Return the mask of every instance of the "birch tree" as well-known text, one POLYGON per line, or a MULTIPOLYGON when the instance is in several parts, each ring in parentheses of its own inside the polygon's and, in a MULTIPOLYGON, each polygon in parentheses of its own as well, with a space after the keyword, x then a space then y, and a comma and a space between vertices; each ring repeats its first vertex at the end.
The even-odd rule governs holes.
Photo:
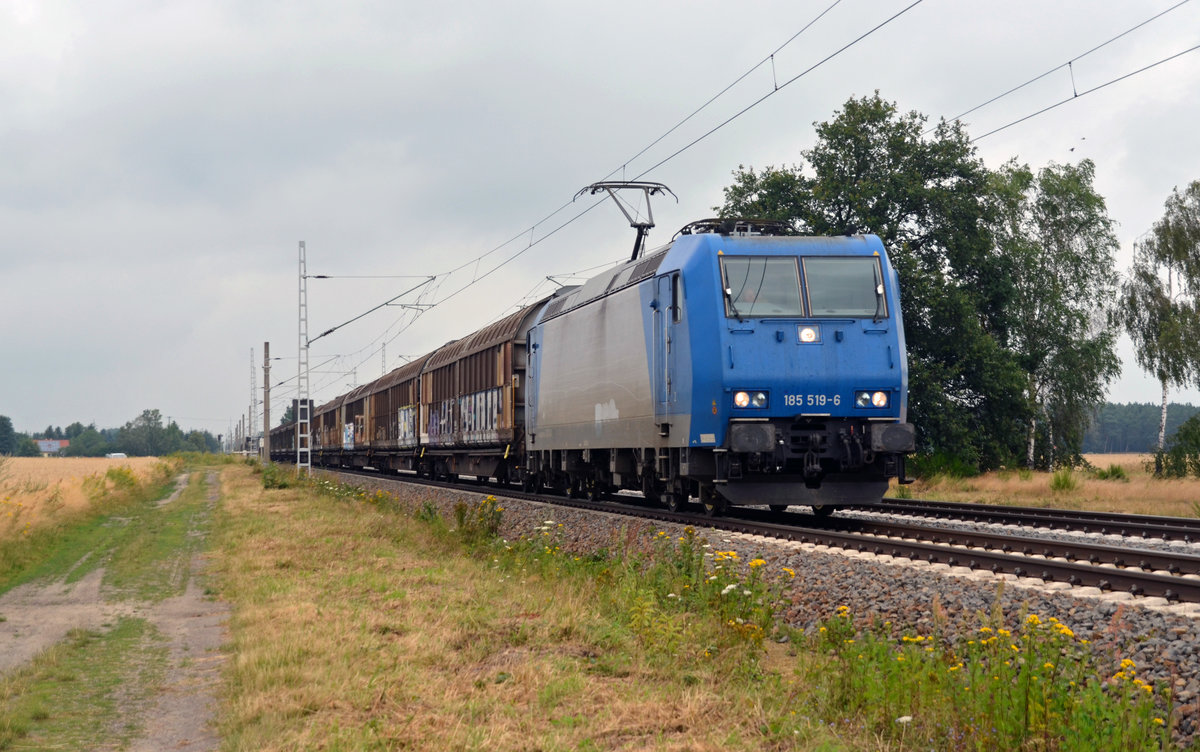
POLYGON ((1134 345, 1136 362, 1145 370, 1154 374, 1163 387, 1157 447, 1160 454, 1164 448, 1169 392, 1172 386, 1180 387, 1200 381, 1200 180, 1191 183, 1182 194, 1176 187, 1166 201, 1164 216, 1154 223, 1149 233, 1135 244, 1134 262, 1128 278, 1122 285, 1121 300, 1122 322, 1134 345))
POLYGON ((1119 374, 1119 361, 1115 353, 1117 281, 1114 258, 1118 243, 1103 199, 1093 189, 1095 166, 1089 159, 1074 165, 1051 164, 1034 174, 1029 167, 1010 161, 995 174, 994 193, 1000 205, 995 237, 1015 291, 1009 315, 1007 343, 1017 357, 1027 377, 1026 395, 1030 406, 1026 444, 1026 464, 1051 467, 1074 460, 1093 411, 1104 402, 1107 384, 1119 374))

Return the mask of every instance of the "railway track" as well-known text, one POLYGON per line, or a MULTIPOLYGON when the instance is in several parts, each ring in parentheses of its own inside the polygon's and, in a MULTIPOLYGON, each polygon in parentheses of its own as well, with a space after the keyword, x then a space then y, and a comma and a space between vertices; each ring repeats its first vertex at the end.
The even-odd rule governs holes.
POLYGON ((881 504, 849 508, 865 511, 999 524, 1005 524, 1076 531, 1080 532, 1200 543, 1200 519, 1161 516, 1130 515, 1115 513, 1057 509, 885 498, 881 504))
MULTIPOLYGON (((1200 556, 1128 546, 989 531, 949 529, 918 524, 837 516, 822 519, 805 513, 773 513, 758 508, 739 508, 739 517, 708 517, 698 510, 673 513, 632 496, 597 501, 531 494, 492 485, 440 483, 408 477, 341 471, 357 481, 417 483, 473 492, 494 492, 507 497, 670 523, 710 528, 948 566, 956 569, 1036 578, 1042 581, 1164 599, 1168 602, 1200 603, 1200 556)), ((887 500, 884 505, 861 508, 869 511, 1038 527, 1139 538, 1154 537, 1179 541, 1200 540, 1200 529, 1194 520, 1126 515, 1075 513, 1059 514, 1060 510, 887 500), (1177 534, 1174 524, 1192 533, 1177 534)))

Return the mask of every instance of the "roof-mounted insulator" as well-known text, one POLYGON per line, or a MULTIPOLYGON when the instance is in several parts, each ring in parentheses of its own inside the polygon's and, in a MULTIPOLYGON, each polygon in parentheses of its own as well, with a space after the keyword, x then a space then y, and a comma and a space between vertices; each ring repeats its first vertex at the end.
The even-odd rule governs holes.
POLYGON ((711 218, 693 222, 683 227, 677 232, 675 236, 708 233, 729 236, 777 236, 794 234, 792 229, 788 222, 780 220, 738 218, 711 218))

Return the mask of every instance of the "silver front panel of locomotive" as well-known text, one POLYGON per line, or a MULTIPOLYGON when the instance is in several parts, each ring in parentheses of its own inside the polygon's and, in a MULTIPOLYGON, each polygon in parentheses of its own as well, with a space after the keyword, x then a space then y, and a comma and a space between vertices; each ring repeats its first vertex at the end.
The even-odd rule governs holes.
POLYGON ((530 446, 532 450, 656 446, 660 441, 654 417, 643 306, 637 285, 545 322, 540 350, 536 351, 538 387, 536 436, 530 446))

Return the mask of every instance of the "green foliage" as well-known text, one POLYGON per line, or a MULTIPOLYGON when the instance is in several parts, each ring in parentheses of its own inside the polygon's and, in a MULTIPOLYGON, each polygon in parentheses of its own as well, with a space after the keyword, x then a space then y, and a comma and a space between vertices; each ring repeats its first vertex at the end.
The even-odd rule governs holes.
POLYGON ((834 723, 848 716, 856 717, 881 738, 901 743, 904 749, 1066 750, 1157 750, 1170 748, 1171 702, 1167 687, 1158 690, 1136 677, 1136 666, 1127 659, 1114 671, 1064 624, 1032 614, 1022 615, 1019 627, 1009 630, 1004 625, 1002 614, 992 614, 974 634, 952 641, 938 634, 893 636, 889 623, 858 624, 848 608, 843 606, 817 630, 808 643, 829 657, 829 663, 814 663, 801 680, 812 685, 818 716, 834 723))
POLYGON ((118 445, 129 454, 137 456, 158 456, 169 453, 175 448, 168 445, 167 433, 162 424, 162 418, 159 409, 143 410, 141 415, 121 428, 118 437, 118 445))
POLYGON ((1164 216, 1154 223, 1149 235, 1135 243, 1134 265, 1122 287, 1121 300, 1122 322, 1134 344, 1136 360, 1140 366, 1157 377, 1164 386, 1193 384, 1200 375, 1200 181, 1193 181, 1182 195, 1176 187, 1166 201, 1164 216))
POLYGON ((470 547, 492 542, 499 534, 503 511, 494 495, 489 495, 471 507, 465 502, 456 503, 453 509, 456 529, 463 542, 470 547))
POLYGON ((942 452, 931 452, 914 455, 907 460, 906 465, 910 473, 916 477, 925 479, 940 475, 955 478, 965 478, 978 476, 980 471, 977 466, 965 462, 962 458, 942 452))
POLYGON ((13 453, 14 456, 29 457, 38 457, 41 453, 37 445, 29 436, 19 435, 17 439, 15 449, 13 453))
POLYGON ((264 489, 283 489, 292 487, 298 484, 298 479, 294 470, 272 463, 267 463, 261 467, 262 480, 264 489))
POLYGON ((1076 490, 1080 486, 1080 481, 1075 475, 1073 469, 1069 467, 1065 467, 1057 470, 1053 473, 1050 484, 1050 487, 1053 492, 1067 492, 1076 490))
POLYGON ((418 520, 427 523, 441 522, 441 515, 437 508, 431 501, 424 500, 413 516, 418 520))
POLYGON ((0 415, 0 455, 11 455, 15 453, 17 441, 17 437, 13 427, 11 419, 8 416, 0 415))
MULTIPOLYGON (((1082 453, 1135 452, 1151 452, 1156 450, 1160 424, 1161 404, 1139 403, 1119 404, 1107 403, 1096 409, 1091 425, 1084 438, 1082 453)), ((1184 421, 1200 413, 1200 408, 1189 404, 1169 403, 1165 431, 1167 437, 1176 432, 1184 421)))
POLYGON ((1190 475, 1200 476, 1200 452, 1182 447, 1173 447, 1167 450, 1154 453, 1150 459, 1146 461, 1145 466, 1147 471, 1161 478, 1184 478, 1190 475))
POLYGON ((1092 411, 1103 402, 1106 385, 1120 373, 1120 363, 1115 353, 1115 302, 1117 286, 1113 255, 1119 246, 1102 197, 1094 191, 1095 165, 1088 159, 1076 165, 1050 165, 1036 173, 1012 160, 992 175, 992 187, 999 215, 992 227, 996 245, 1012 289, 1012 299, 1001 340, 1016 356, 1027 379, 1026 393, 1033 418, 1027 430, 1036 443, 1027 451, 1027 463, 1051 468, 1077 456, 1092 411))
POLYGON ((1172 448, 1180 448, 1186 451, 1195 452, 1200 452, 1200 412, 1182 423, 1171 437, 1169 443, 1172 448))
POLYGON ((1200 412, 1184 422, 1170 439, 1165 450, 1156 452, 1146 464, 1146 469, 1158 477, 1173 478, 1182 478, 1192 475, 1200 478, 1200 412))
POLYGON ((171 457, 190 467, 217 467, 232 464, 238 461, 238 455, 204 452, 190 450, 173 453, 171 457))
POLYGON ((70 440, 70 444, 61 451, 62 456, 93 457, 103 456, 113 450, 109 441, 92 426, 88 426, 70 440))
POLYGON ((1096 471, 1095 476, 1098 480, 1114 480, 1128 482, 1129 478, 1123 467, 1111 463, 1107 469, 1100 469, 1096 471))

